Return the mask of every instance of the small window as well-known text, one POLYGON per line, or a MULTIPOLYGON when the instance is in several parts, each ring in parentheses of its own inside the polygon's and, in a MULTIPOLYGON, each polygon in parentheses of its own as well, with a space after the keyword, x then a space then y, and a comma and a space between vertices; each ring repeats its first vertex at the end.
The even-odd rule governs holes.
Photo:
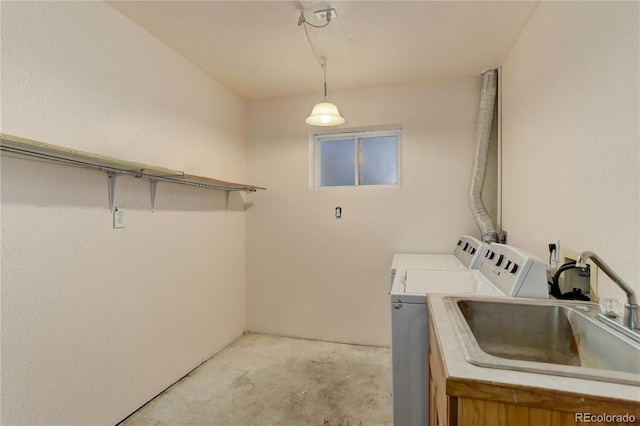
POLYGON ((315 188, 325 188, 371 186, 390 186, 397 187, 400 183, 400 130, 391 130, 387 131, 367 131, 350 133, 328 134, 314 135, 315 168, 315 188))

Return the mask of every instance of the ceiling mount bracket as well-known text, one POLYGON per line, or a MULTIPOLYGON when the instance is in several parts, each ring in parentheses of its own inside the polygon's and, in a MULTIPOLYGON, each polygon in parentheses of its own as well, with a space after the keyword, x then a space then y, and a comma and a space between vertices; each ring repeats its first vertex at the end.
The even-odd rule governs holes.
POLYGON ((314 11, 314 14, 317 20, 325 20, 328 22, 332 20, 330 19, 337 18, 337 13, 335 8, 324 8, 326 9, 322 9, 314 11))

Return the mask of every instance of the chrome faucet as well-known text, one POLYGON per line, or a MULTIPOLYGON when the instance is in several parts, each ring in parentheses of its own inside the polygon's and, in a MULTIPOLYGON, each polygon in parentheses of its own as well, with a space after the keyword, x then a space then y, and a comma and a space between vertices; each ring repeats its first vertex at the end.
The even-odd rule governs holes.
POLYGON ((591 258, 595 264, 619 287, 624 291, 627 297, 627 302, 625 306, 623 321, 623 326, 628 328, 631 330, 638 330, 640 327, 639 308, 634 291, 623 281, 621 277, 617 274, 596 254, 590 251, 585 251, 581 253, 576 261, 576 267, 587 268, 586 261, 591 258))

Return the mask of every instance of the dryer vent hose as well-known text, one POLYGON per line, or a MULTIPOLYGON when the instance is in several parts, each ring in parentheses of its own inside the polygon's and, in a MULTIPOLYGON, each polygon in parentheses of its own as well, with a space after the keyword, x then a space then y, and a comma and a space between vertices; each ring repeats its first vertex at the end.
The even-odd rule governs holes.
POLYGON ((498 236, 495 226, 486 209, 482 200, 482 190, 485 178, 488 158, 489 145, 497 91, 497 70, 491 70, 483 73, 482 86, 476 133, 476 151, 468 194, 470 209, 476 223, 480 229, 483 242, 489 243, 498 241, 498 236))

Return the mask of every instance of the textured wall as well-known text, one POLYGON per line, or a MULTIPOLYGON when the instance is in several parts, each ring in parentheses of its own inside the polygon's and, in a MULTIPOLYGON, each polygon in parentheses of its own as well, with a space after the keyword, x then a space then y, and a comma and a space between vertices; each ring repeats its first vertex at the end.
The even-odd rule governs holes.
MULTIPOLYGON (((255 203, 247 213, 247 328, 253 331, 361 344, 388 345, 390 340, 389 267, 394 252, 450 253, 458 237, 464 233, 480 236, 470 213, 466 196, 475 146, 475 132, 480 91, 480 75, 476 78, 333 93, 331 97, 347 120, 343 127, 354 128, 385 124, 399 124, 402 128, 402 187, 386 189, 369 188, 309 190, 309 135, 314 129, 303 122, 318 97, 309 96, 248 103, 248 172, 250 179, 268 186, 269 191, 255 195, 255 203), (335 206, 342 206, 342 220, 334 219, 335 206)), ((495 200, 495 171, 487 181, 489 200, 495 200)))
MULTIPOLYGON (((126 207, 128 228, 113 230, 105 173, 10 158, 2 156, 2 353, 2 424, 115 424, 195 366, 239 336, 244 328, 244 195, 232 194, 227 212, 224 192, 159 183, 155 213, 149 211, 149 181, 126 176, 118 178, 115 204, 126 207)), ((245 103, 102 2, 2 2, 2 132, 135 161, 139 161, 234 181, 244 181, 245 103)))
MULTIPOLYGON (((503 67, 504 225, 509 232, 511 242, 543 257, 547 258, 547 243, 559 239, 562 246, 574 249, 595 251, 640 293, 638 262, 640 256, 639 201, 640 188, 639 157, 639 91, 640 87, 639 4, 635 2, 542 2, 505 62, 503 67)), ((624 299, 624 294, 608 280, 603 279, 601 294, 624 299)))

